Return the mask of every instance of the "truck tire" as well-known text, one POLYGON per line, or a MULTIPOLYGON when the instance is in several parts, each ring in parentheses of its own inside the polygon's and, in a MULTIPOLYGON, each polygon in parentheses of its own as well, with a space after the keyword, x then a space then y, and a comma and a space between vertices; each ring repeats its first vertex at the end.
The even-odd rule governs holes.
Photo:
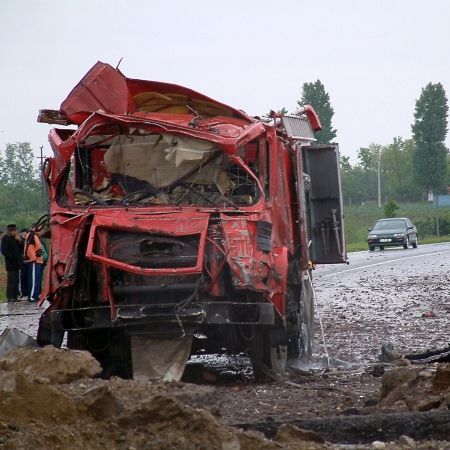
POLYGON ((133 377, 130 349, 129 337, 125 331, 121 329, 101 329, 97 330, 86 330, 68 331, 67 342, 68 349, 85 350, 90 352, 99 362, 102 368, 101 378, 109 378, 112 376, 117 376, 125 379, 129 379, 133 377))
POLYGON ((305 278, 302 288, 297 290, 295 294, 299 298, 295 324, 288 323, 288 359, 294 361, 299 360, 304 364, 309 364, 312 358, 313 340, 314 330, 313 332, 314 318, 314 305, 313 288, 309 278, 305 278))
POLYGON ((39 320, 37 335, 37 341, 40 346, 52 345, 58 348, 60 348, 62 344, 64 336, 64 331, 60 330, 56 331, 52 327, 49 315, 44 313, 39 320))

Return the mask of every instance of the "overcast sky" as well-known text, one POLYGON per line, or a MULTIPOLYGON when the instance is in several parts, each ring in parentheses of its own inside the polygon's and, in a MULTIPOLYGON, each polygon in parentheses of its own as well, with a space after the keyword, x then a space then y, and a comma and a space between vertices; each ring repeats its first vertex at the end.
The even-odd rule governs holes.
POLYGON ((350 156, 355 163, 357 150, 372 143, 389 144, 395 136, 410 137, 416 99, 427 82, 441 82, 449 97, 450 85, 450 0, 390 0, 252 1, 120 0, 0 0, 0 148, 3 152, 6 142, 29 141, 37 153, 42 144, 46 155, 51 154, 47 138, 50 125, 36 123, 38 110, 44 108, 57 109, 73 87, 97 60, 116 66, 122 56, 121 71, 128 77, 170 82, 184 85, 253 115, 260 115, 284 107, 293 112, 300 97, 302 84, 320 79, 329 95, 334 112, 333 123, 342 154, 350 156))

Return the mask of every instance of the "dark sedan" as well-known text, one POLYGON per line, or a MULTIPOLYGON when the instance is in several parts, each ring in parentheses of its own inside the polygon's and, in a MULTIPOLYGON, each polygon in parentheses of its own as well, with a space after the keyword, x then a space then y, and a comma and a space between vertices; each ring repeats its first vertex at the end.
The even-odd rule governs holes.
POLYGON ((418 241, 417 229, 409 218, 390 218, 388 219, 380 219, 375 225, 373 229, 369 229, 368 242, 369 250, 374 251, 375 247, 379 247, 380 250, 384 250, 384 247, 391 246, 403 246, 404 250, 411 246, 417 249, 418 241))

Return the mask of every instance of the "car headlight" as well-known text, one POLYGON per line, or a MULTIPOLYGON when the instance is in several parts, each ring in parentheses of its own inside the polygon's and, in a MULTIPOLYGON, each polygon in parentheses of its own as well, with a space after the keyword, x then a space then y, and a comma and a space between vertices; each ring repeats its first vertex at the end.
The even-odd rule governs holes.
POLYGON ((398 238, 400 237, 404 237, 405 234, 403 233, 398 233, 394 234, 394 237, 398 238))
POLYGON ((372 239, 377 238, 377 235, 375 234, 369 234, 368 237, 368 239, 372 239))

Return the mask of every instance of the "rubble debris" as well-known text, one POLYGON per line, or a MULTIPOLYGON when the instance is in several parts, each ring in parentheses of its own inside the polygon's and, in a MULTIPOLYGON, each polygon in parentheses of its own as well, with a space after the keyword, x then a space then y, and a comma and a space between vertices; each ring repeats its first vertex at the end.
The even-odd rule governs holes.
POLYGON ((309 442, 324 443, 325 441, 321 435, 313 431, 309 430, 302 429, 294 425, 290 424, 282 424, 279 428, 275 437, 275 440, 279 442, 285 443, 302 441, 309 442))
POLYGON ((414 448, 416 447, 416 443, 415 440, 406 435, 402 435, 401 437, 400 435, 399 441, 398 439, 399 444, 409 447, 414 448))
MULTIPOLYGON (((415 440, 422 439, 424 435, 428 439, 447 440, 450 433, 450 413, 443 411, 429 411, 427 412, 405 412, 401 413, 329 417, 293 420, 285 422, 300 428, 317 432, 329 443, 350 444, 367 444, 377 441, 385 442, 398 439, 405 434, 415 440)), ((239 427, 245 430, 256 430, 264 433, 266 437, 273 438, 282 424, 276 420, 256 423, 240 424, 239 427)))
POLYGON ((376 408, 384 411, 393 409, 396 411, 428 411, 432 409, 441 409, 446 410, 450 409, 450 365, 446 364, 436 370, 413 367, 396 368, 385 373, 382 379, 382 386, 380 396, 380 401, 376 408))
POLYGON ((31 381, 35 380, 41 383, 48 383, 63 384, 72 382, 78 379, 95 377, 101 374, 101 367, 97 360, 88 351, 72 351, 65 349, 59 349, 52 346, 48 346, 41 348, 32 348, 26 347, 10 350, 0 361, 0 370, 15 371, 22 373, 31 381))
POLYGON ((100 373, 100 365, 88 352, 57 349, 51 346, 42 348, 20 348, 11 350, 0 361, 0 426, 1 432, 0 448, 110 448, 126 444, 128 448, 183 448, 274 449, 278 446, 257 433, 243 432, 223 424, 208 410, 195 408, 195 404, 213 404, 212 388, 204 386, 190 386, 179 383, 145 383, 115 378, 104 380, 95 377, 100 373))
POLYGON ((450 362, 450 345, 444 348, 436 350, 432 350, 418 353, 402 353, 394 349, 393 343, 387 343, 382 345, 379 357, 379 362, 392 363, 398 365, 421 364, 440 362, 450 362))

